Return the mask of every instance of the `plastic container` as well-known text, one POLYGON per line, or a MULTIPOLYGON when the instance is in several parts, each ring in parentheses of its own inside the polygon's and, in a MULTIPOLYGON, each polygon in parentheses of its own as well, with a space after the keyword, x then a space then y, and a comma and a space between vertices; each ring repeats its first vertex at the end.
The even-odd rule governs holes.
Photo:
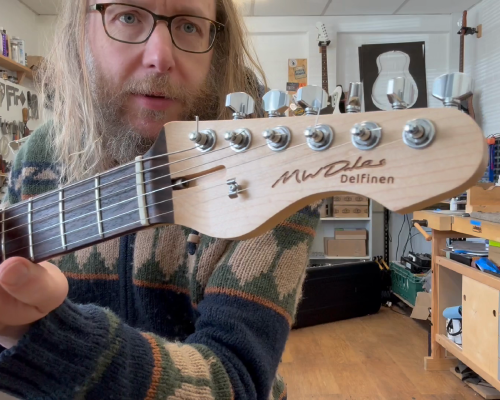
POLYGON ((414 306, 416 301, 417 293, 424 291, 423 286, 425 279, 425 274, 414 274, 408 269, 392 261, 390 265, 392 285, 392 291, 414 306))

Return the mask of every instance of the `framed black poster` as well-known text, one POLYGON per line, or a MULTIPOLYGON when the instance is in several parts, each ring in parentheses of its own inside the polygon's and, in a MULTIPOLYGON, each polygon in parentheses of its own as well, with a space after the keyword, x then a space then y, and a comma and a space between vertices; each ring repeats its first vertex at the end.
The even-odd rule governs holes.
POLYGON ((387 87, 389 80, 403 76, 406 80, 409 108, 424 108, 428 107, 425 55, 425 42, 409 42, 407 43, 397 43, 364 45, 359 48, 360 78, 363 83, 365 111, 391 110, 392 108, 387 97, 387 87))

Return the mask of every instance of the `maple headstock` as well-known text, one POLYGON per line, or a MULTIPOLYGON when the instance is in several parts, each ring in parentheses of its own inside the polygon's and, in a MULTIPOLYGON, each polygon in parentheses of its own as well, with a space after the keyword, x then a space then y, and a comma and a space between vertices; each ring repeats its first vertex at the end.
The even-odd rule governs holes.
MULTIPOLYGON (((316 116, 282 118, 203 121, 199 123, 199 132, 209 132, 214 141, 207 152, 200 151, 192 140, 197 128, 195 122, 175 122, 165 125, 163 134, 146 157, 157 156, 168 153, 168 166, 173 182, 187 182, 173 192, 173 211, 175 223, 195 229, 205 234, 220 238, 242 239, 261 233, 307 205, 340 192, 354 193, 368 197, 395 212, 405 213, 417 210, 463 192, 477 182, 484 173, 487 163, 487 153, 483 133, 474 120, 456 109, 416 109, 394 112, 321 115, 317 123, 324 128, 315 130, 316 116), (435 129, 431 142, 421 148, 410 147, 407 136, 403 139, 403 130, 412 128, 410 121, 424 121, 435 129), (309 144, 315 140, 313 135, 327 132, 327 127, 332 129, 331 143, 327 143, 321 151, 313 150, 309 144), (278 135, 289 132, 287 147, 277 152, 268 136, 270 131, 278 135), (226 139, 246 132, 251 136, 246 150, 240 151, 226 139), (372 130, 371 149, 363 150, 354 145, 371 126, 372 130)), ((162 195, 158 192, 158 202, 162 195)))

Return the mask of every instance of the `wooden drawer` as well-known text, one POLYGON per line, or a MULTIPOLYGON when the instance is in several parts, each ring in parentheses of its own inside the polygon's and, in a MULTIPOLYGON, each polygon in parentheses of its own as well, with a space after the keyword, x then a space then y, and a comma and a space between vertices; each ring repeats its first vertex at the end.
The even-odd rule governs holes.
POLYGON ((484 284, 463 275, 462 288, 462 325, 463 331, 462 336, 463 352, 470 360, 479 365, 489 374, 495 377, 499 377, 499 325, 498 316, 500 296, 499 291, 484 284))

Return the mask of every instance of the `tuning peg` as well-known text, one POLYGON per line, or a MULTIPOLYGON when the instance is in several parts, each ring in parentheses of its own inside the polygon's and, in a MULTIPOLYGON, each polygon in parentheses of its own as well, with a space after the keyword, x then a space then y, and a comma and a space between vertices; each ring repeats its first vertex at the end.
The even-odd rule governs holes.
POLYGON ((348 101, 346 109, 346 113, 360 113, 362 105, 363 99, 363 90, 361 82, 350 82, 348 101))
POLYGON ((408 104, 407 100, 410 95, 408 88, 406 84, 406 79, 403 77, 398 77, 389 81, 387 91, 387 96, 394 110, 402 110, 408 108, 408 104))
POLYGON ((291 96, 285 92, 278 90, 272 90, 263 95, 264 109, 268 114, 270 118, 279 117, 284 116, 284 112, 289 108, 291 101, 291 96))
POLYGON ((327 107, 328 103, 328 95, 325 90, 318 86, 313 86, 311 85, 300 88, 297 93, 297 100, 300 106, 305 109, 306 115, 316 115, 323 109, 327 107))
POLYGON ((243 92, 238 92, 227 95, 226 100, 226 107, 230 108, 234 112, 232 117, 236 120, 239 119, 244 119, 248 116, 254 113, 255 109, 255 102, 253 98, 249 95, 243 92))
POLYGON ((473 81, 471 77, 463 73, 452 73, 443 75, 437 78, 434 83, 432 96, 442 101, 445 107, 454 108, 459 108, 461 101, 465 100, 473 95, 473 81))

